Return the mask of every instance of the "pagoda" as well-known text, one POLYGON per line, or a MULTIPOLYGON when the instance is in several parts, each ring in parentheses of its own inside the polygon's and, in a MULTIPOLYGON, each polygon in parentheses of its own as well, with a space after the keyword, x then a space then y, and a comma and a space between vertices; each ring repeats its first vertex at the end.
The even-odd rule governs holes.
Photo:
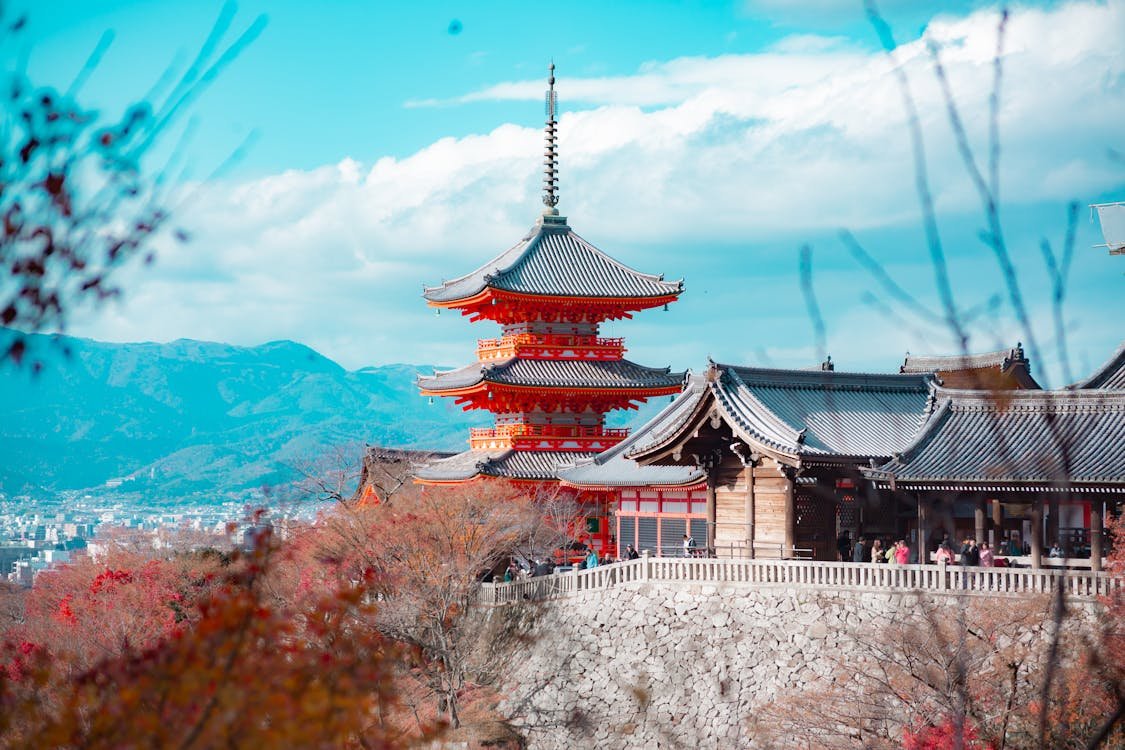
MULTIPOLYGON (((665 281, 663 276, 643 274, 616 261, 575 233, 558 211, 557 130, 554 68, 551 64, 546 103, 546 138, 543 212, 531 230, 514 246, 467 275, 425 289, 423 296, 432 308, 458 310, 473 321, 488 320, 501 325, 500 337, 478 340, 477 361, 467 366, 418 378, 422 395, 451 397, 465 409, 487 409, 495 415, 494 427, 471 430, 469 451, 429 463, 415 474, 419 482, 430 484, 459 483, 487 476, 518 482, 557 483, 559 468, 596 455, 628 437, 628 430, 605 427, 606 412, 635 407, 649 398, 680 393, 686 373, 641 366, 625 359, 624 340, 601 336, 600 325, 606 321, 632 318, 632 313, 673 303, 683 291, 683 281, 665 281)), ((589 531, 609 526, 588 521, 589 531)))

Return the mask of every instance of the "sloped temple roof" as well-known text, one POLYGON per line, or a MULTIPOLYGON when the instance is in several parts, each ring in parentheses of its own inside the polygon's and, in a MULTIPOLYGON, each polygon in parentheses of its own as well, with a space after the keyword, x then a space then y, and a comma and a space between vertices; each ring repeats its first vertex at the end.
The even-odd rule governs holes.
POLYGON ((929 373, 938 374, 946 387, 991 389, 1016 387, 1024 389, 1039 389, 1039 385, 1030 374, 1030 365, 1021 343, 1012 348, 976 354, 963 353, 948 355, 928 355, 922 356, 907 354, 900 368, 900 374, 918 374, 929 373))
POLYGON ((908 353, 900 369, 900 373, 928 373, 938 371, 951 371, 992 367, 1006 368, 1014 362, 1027 361, 1021 344, 1016 347, 990 352, 971 354, 937 355, 912 355, 908 353))
POLYGON ((430 462, 416 471, 415 477, 423 481, 439 483, 465 481, 481 475, 514 479, 537 480, 557 479, 559 467, 592 458, 596 454, 584 452, 521 451, 509 450, 491 452, 478 450, 469 450, 451 457, 430 462))
POLYGON ((1081 389, 1125 389, 1125 342, 1123 342, 1112 356, 1097 370, 1087 378, 1071 387, 1081 389))
POLYGON ((679 295, 683 290, 683 281, 665 282, 662 277, 641 273, 613 259, 573 232, 562 217, 546 215, 516 245, 469 274, 425 290, 423 296, 432 303, 449 303, 471 298, 489 288, 522 294, 557 297, 615 298, 661 298, 679 295))
POLYGON ((706 472, 694 466, 642 465, 628 458, 629 453, 652 442, 669 430, 674 430, 688 418, 703 396, 706 386, 702 377, 693 375, 684 391, 654 418, 638 429, 627 439, 592 458, 577 462, 574 466, 562 466, 558 475, 564 484, 581 487, 690 486, 704 481, 706 472))
POLYGON ((685 372, 672 373, 669 368, 648 368, 626 360, 587 361, 581 360, 536 360, 513 358, 495 363, 475 363, 455 370, 438 372, 431 376, 418 376, 418 386, 428 392, 450 391, 471 387, 483 382, 523 386, 576 388, 581 389, 614 389, 679 388, 685 377, 685 372))
POLYGON ((880 375, 829 371, 781 370, 713 364, 706 375, 707 389, 689 418, 675 429, 664 432, 645 445, 635 447, 628 456, 643 462, 661 460, 658 456, 689 440, 710 412, 727 423, 732 431, 749 444, 793 460, 805 459, 888 457, 909 443, 931 411, 933 379, 930 375, 880 375))
POLYGON ((1116 485, 1118 492, 1125 479, 1125 391, 1026 391, 991 394, 977 391, 937 390, 938 410, 917 438, 898 455, 877 468, 864 470, 864 474, 880 484, 895 483, 897 487, 990 489, 1020 485, 1033 490, 1068 483, 1073 486, 1116 485))

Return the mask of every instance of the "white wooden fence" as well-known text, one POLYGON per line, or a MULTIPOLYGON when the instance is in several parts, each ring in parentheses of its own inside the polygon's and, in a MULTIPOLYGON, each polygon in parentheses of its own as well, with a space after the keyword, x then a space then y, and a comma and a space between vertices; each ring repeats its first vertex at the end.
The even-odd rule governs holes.
POLYGON ((481 602, 492 604, 566 596, 635 582, 654 581, 676 584, 723 584, 752 587, 763 586, 783 586, 814 589, 843 589, 877 591, 917 591, 995 595, 1035 595, 1049 593, 1061 585, 1069 597, 1089 599, 1125 590, 1125 577, 1103 572, 1014 568, 992 568, 937 565, 906 565, 788 560, 689 558, 641 558, 636 560, 507 583, 482 584, 481 602))

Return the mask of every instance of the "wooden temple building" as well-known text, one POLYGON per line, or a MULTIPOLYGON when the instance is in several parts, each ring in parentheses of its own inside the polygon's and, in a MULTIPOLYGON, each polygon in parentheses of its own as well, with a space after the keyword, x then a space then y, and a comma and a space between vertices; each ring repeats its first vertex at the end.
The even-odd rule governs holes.
MULTIPOLYGON (((683 527, 706 539, 709 552, 720 556, 836 559, 838 534, 907 540, 917 559, 925 561, 943 539, 975 538, 995 545, 1016 544, 1039 566, 1047 544, 1060 543, 1068 556, 1090 557, 1094 568, 1100 567, 1104 513, 1119 512, 1125 497, 1125 392, 1113 386, 1125 378, 1125 347, 1093 376, 1067 390, 1026 389, 1013 377, 1007 389, 947 388, 947 369, 891 374, 843 373, 826 366, 818 370, 777 370, 710 363, 702 376, 693 376, 682 394, 659 415, 615 448, 559 472, 563 484, 616 494, 619 543, 633 543, 661 554, 674 554, 683 527)), ((1002 356, 980 355, 975 360, 991 383, 1009 367, 1002 356)), ((931 358, 935 365, 949 366, 948 358, 931 358)))
POLYGON ((1060 542, 1072 556, 1089 555, 1094 569, 1100 567, 1104 515, 1119 512, 1125 491, 1125 345, 1092 376, 1063 390, 1041 390, 1021 345, 989 353, 907 358, 895 373, 836 372, 830 361, 810 370, 760 368, 710 362, 699 376, 627 361, 623 339, 601 337, 600 324, 677 301, 684 284, 634 270, 616 261, 575 233, 558 210, 555 101, 552 65, 547 100, 544 213, 516 245, 468 274, 423 291, 429 305, 500 325, 501 336, 478 341, 477 360, 468 366, 419 378, 422 395, 451 397, 465 409, 486 409, 495 415, 495 426, 471 430, 468 450, 417 468, 416 480, 427 485, 499 480, 571 493, 585 505, 586 529, 580 539, 609 556, 628 544, 659 555, 682 555, 684 535, 694 537, 704 555, 835 560, 840 533, 906 540, 921 563, 945 536, 1019 545, 1039 566, 1046 544, 1060 542), (671 394, 672 402, 636 432, 606 427, 605 413, 671 394))
POLYGON ((979 354, 963 354, 939 356, 915 356, 907 354, 899 373, 910 374, 934 373, 945 387, 980 390, 1040 389, 1039 385, 1031 375, 1030 364, 1025 354, 1021 343, 1014 348, 979 354))

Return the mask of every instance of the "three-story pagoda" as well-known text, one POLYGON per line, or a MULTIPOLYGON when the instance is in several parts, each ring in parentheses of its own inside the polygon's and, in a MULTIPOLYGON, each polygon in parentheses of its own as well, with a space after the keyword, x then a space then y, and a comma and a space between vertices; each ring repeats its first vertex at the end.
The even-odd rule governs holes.
POLYGON ((668 305, 683 291, 683 282, 638 272, 616 261, 576 234, 558 210, 555 78, 552 64, 547 99, 544 211, 527 235, 511 248, 469 274, 423 291, 430 307, 458 310, 474 321, 489 320, 501 325, 501 337, 478 340, 477 361, 465 367, 418 378, 422 395, 452 397, 465 409, 487 409, 495 415, 495 426, 471 430, 469 451, 433 462, 419 470, 416 477, 423 483, 458 483, 484 476, 536 483, 557 481, 557 468, 596 454, 627 438, 627 430, 605 427, 606 412, 633 407, 650 398, 680 392, 685 373, 641 366, 625 359, 624 340, 601 336, 600 327, 604 321, 631 318, 634 312, 668 305))

